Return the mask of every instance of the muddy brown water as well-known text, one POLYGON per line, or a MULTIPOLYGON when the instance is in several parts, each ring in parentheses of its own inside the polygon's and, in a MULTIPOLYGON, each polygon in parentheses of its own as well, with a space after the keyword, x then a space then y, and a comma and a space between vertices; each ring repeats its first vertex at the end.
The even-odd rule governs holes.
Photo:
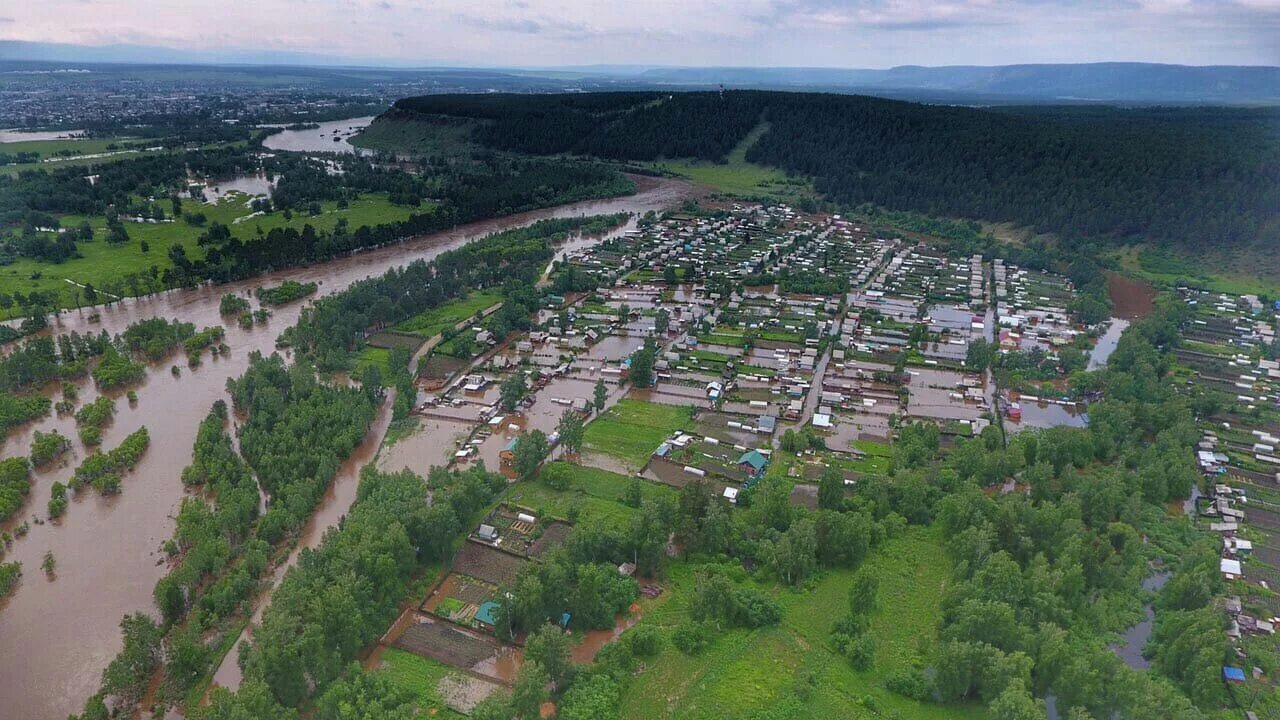
MULTIPOLYGON (((116 420, 104 433, 103 448, 111 448, 144 423, 151 433, 151 446, 134 471, 124 478, 121 495, 104 499, 89 491, 75 498, 59 524, 32 524, 29 534, 7 549, 4 560, 23 562, 24 577, 10 599, 0 607, 0 694, 13 717, 59 720, 81 709, 84 700, 98 688, 102 670, 120 648, 119 620, 136 610, 155 614, 151 588, 166 571, 160 545, 173 534, 174 516, 184 493, 179 474, 188 461, 198 425, 214 401, 225 398, 226 380, 244 373, 251 350, 271 353, 278 333, 295 322, 303 303, 276 308, 269 323, 245 330, 232 323, 225 331, 231 356, 211 360, 207 352, 202 367, 190 371, 180 355, 153 366, 144 383, 135 389, 140 400, 134 409, 120 396, 116 420), (48 582, 38 568, 47 549, 57 559, 57 580, 48 582), (173 377, 168 368, 175 363, 182 366, 181 377, 173 377)), ((675 205, 694 192, 691 184, 665 179, 638 177, 635 196, 585 202, 475 223, 315 265, 281 271, 230 284, 169 292, 95 309, 101 321, 90 322, 91 311, 65 313, 54 325, 52 332, 120 332, 137 320, 158 316, 181 319, 201 327, 219 324, 218 303, 224 293, 248 294, 256 287, 288 280, 320 282, 320 293, 327 294, 415 259, 427 259, 492 232, 530 224, 538 219, 621 212, 642 213, 675 205)), ((26 506, 4 529, 8 529, 33 515, 43 517, 53 481, 66 482, 85 451, 76 441, 76 457, 61 468, 36 473, 26 506)), ((345 513, 355 493, 354 480, 335 484, 298 547, 316 544, 327 527, 345 513)), ((75 439, 73 419, 52 417, 11 432, 0 448, 4 458, 27 454, 33 431, 55 429, 75 439)), ((381 431, 355 452, 358 457, 371 458, 381 439, 381 431)), ((98 395, 91 382, 80 382, 80 404, 91 401, 98 395)))
POLYGON ((1143 281, 1115 273, 1107 273, 1108 294, 1113 304, 1113 316, 1130 320, 1144 317, 1152 311, 1156 292, 1152 286, 1143 281))

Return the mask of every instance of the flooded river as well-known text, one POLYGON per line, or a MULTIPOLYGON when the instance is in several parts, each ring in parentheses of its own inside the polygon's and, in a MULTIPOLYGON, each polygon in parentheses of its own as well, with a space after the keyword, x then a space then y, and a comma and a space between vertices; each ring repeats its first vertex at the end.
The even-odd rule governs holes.
MULTIPOLYGON (((175 514, 184 493, 179 474, 188 461, 198 424, 215 400, 225 397, 225 381, 244 372, 250 351, 272 352, 277 334, 296 321, 301 303, 277 308, 268 324, 244 330, 234 323, 225 330, 231 356, 206 360, 200 368, 189 371, 180 355, 155 365, 137 392, 136 408, 120 397, 116 420, 104 433, 103 448, 111 448, 144 423, 150 430, 151 446, 135 470, 123 479, 121 495, 103 499, 90 491, 78 495, 59 524, 32 524, 28 535, 14 543, 4 559, 22 561, 25 577, 0 612, 0 694, 11 717, 58 720, 80 710, 84 700, 98 688, 102 669, 120 649, 119 618, 134 611, 154 612, 151 588, 166 571, 159 545, 172 535, 175 514), (57 580, 48 582, 39 568, 45 551, 52 551, 57 561, 57 580), (168 369, 173 362, 182 365, 181 377, 174 377, 168 369)), ((288 280, 320 282, 320 293, 330 293, 415 259, 431 257, 489 233, 547 218, 622 212, 642 213, 674 206, 693 193, 687 182, 637 177, 638 193, 630 197, 585 202, 475 223, 308 267, 296 268, 226 285, 174 291, 97 309, 101 322, 89 322, 90 312, 67 312, 54 326, 54 332, 120 332, 136 320, 157 316, 177 318, 203 327, 221 323, 218 304, 224 292, 249 293, 256 287, 288 280)), ((299 545, 315 544, 325 528, 345 514, 355 491, 354 473, 343 472, 299 545)), ((84 451, 76 441, 76 457, 62 467, 36 473, 24 512, 5 526, 7 530, 33 515, 43 518, 52 482, 67 480, 84 451)), ((5 457, 27 454, 33 431, 56 429, 74 439, 73 419, 52 417, 12 432, 0 448, 5 457)), ((367 461, 377 449, 381 431, 356 452, 367 461)), ((80 383, 80 404, 97 397, 91 382, 80 383)))
POLYGON ((1145 282, 1111 272, 1107 277, 1108 294, 1113 304, 1113 315, 1106 329, 1089 354, 1087 370, 1097 370, 1105 367, 1107 360, 1114 351, 1121 336, 1133 321, 1148 315, 1154 307, 1155 289, 1145 282))
POLYGON ((352 146, 349 141, 350 137, 371 123, 374 118, 371 116, 319 123, 319 128, 302 130, 284 130, 267 137, 262 144, 270 150, 305 152, 328 152, 364 154, 368 151, 352 146))

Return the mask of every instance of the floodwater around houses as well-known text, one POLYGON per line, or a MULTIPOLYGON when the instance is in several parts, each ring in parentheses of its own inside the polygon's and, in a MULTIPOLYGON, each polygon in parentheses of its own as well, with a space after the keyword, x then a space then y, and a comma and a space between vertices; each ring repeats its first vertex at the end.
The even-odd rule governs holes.
MULTIPOLYGON (((225 398, 225 381, 244 372, 250 351, 271 352, 278 333, 295 322, 303 303, 277 308, 268 324, 246 329, 233 324, 225 329, 230 356, 205 360, 200 369, 188 370, 179 355, 151 367, 145 382, 135 389, 139 402, 132 408, 120 395, 118 416, 104 434, 103 447, 114 447, 128 434, 146 424, 152 445, 135 470, 124 477, 121 495, 104 499, 89 491, 76 497, 60 523, 32 524, 28 535, 14 542, 4 560, 22 562, 26 573, 10 599, 0 607, 0 694, 15 717, 58 720, 80 710, 85 699, 97 689, 102 670, 120 647, 119 621, 123 615, 138 611, 153 613, 152 587, 167 570, 159 546, 172 535, 174 518, 184 493, 179 474, 188 461, 198 425, 216 400, 225 398), (48 582, 38 570, 45 551, 52 551, 57 561, 57 580, 48 582), (58 622, 49 622, 54 608, 67 608, 58 622), (168 367, 175 362, 183 366, 180 377, 173 377, 168 367)), ((51 332, 121 332, 132 322, 151 317, 177 318, 203 327, 222 323, 217 307, 223 293, 249 294, 255 287, 290 280, 320 283, 320 292, 327 294, 416 259, 427 259, 490 233, 548 218, 624 212, 641 213, 673 206, 691 194, 692 186, 680 181, 640 177, 634 196, 585 202, 475 223, 307 267, 290 269, 231 284, 173 291, 89 311, 64 313, 51 332), (89 322, 92 311, 100 314, 100 322, 89 322)), ((4 526, 7 531, 34 515, 42 518, 52 482, 65 482, 85 452, 77 447, 76 456, 58 468, 35 473, 25 511, 4 526)), ((5 457, 27 454, 33 430, 56 430, 75 438, 73 419, 52 417, 13 431, 0 447, 5 457)), ((328 523, 346 513, 356 485, 336 487, 303 544, 317 542, 328 523)), ((91 402, 98 394, 90 382, 80 382, 80 402, 91 402)), ((381 434, 369 447, 377 449, 381 434)))

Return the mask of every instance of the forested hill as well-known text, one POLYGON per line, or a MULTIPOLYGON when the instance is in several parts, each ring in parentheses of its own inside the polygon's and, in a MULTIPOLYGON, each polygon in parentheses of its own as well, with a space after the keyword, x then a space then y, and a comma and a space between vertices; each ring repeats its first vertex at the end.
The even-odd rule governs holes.
POLYGON ((676 157, 720 161, 763 120, 770 127, 749 150, 746 159, 813 177, 817 188, 837 203, 871 202, 890 208, 1031 225, 1039 230, 1074 236, 1165 241, 1189 246, 1263 244, 1280 248, 1280 109, 1042 107, 991 109, 937 106, 850 95, 750 91, 678 93, 596 93, 564 95, 439 95, 402 99, 379 120, 387 123, 443 115, 476 119, 475 140, 492 148, 535 154, 578 153, 606 158, 647 161, 676 157))

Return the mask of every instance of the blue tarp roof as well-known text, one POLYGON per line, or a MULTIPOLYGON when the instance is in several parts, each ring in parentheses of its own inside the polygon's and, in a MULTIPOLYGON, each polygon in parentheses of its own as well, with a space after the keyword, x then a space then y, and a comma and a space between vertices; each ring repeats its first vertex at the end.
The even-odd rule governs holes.
POLYGON ((496 625, 496 613, 498 606, 497 602, 487 601, 480 605, 474 617, 476 621, 491 625, 496 625))
POLYGON ((1241 682, 1245 681, 1245 674, 1242 668, 1231 666, 1223 666, 1223 677, 1228 681, 1232 681, 1241 682))

